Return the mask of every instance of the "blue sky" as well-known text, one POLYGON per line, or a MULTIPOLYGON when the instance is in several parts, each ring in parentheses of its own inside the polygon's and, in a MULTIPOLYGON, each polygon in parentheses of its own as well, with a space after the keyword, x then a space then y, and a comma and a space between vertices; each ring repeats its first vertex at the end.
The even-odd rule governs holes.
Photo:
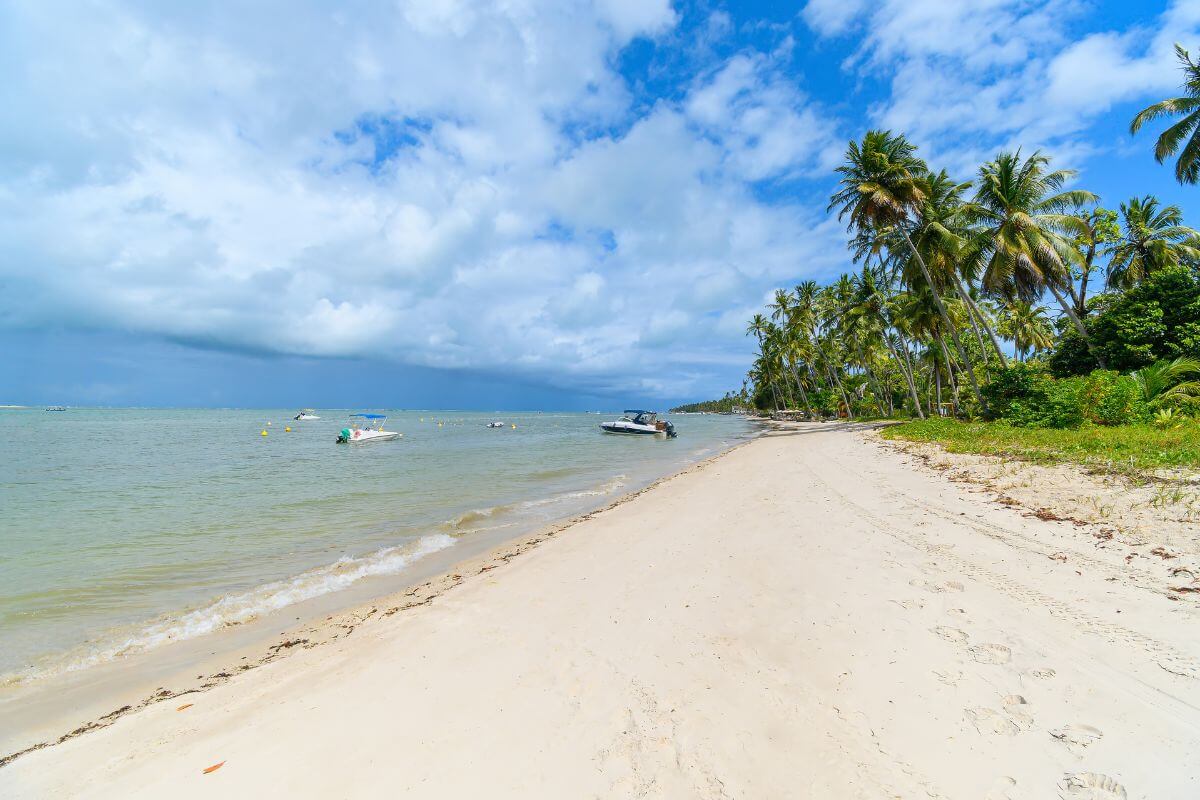
POLYGON ((1194 224, 1197 204, 1151 156, 1153 132, 1130 138, 1127 121, 1138 108, 1178 90, 1172 42, 1200 50, 1200 0, 1130 3, 1075 0, 813 0, 798 4, 759 2, 401 0, 395 3, 258 2, 239 7, 108 1, 61 14, 41 2, 14 2, 0 8, 0 65, 5 76, 0 145, 0 402, 129 405, 303 405, 510 408, 587 408, 705 398, 738 388, 752 349, 743 328, 773 288, 848 270, 843 230, 824 212, 844 143, 872 126, 906 131, 933 164, 968 180, 980 162, 1004 148, 1043 149, 1110 205, 1146 192, 1179 205, 1194 224))

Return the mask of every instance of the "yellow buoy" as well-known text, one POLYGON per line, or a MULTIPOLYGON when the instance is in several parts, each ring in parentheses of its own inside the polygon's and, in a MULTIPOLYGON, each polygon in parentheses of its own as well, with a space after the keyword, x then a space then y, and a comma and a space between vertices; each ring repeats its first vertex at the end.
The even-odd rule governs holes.
POLYGON ((514 424, 512 424, 511 427, 512 429, 516 429, 517 426, 514 424))
POLYGON ((266 436, 268 435, 267 431, 264 429, 263 428, 260 435, 265 437, 266 436))
POLYGON ((289 427, 285 427, 285 432, 290 432, 291 430, 291 428, 289 427))

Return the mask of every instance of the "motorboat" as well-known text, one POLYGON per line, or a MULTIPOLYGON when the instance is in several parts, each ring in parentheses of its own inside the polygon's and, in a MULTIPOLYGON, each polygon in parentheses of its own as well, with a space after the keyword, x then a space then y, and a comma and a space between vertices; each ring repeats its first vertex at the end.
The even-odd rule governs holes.
POLYGON ((321 419, 319 416, 313 413, 313 409, 304 409, 292 418, 296 421, 308 421, 321 419))
POLYGON ((600 423, 599 427, 606 433, 629 435, 654 435, 666 438, 675 438, 677 434, 674 425, 668 421, 658 419, 657 412, 642 410, 626 410, 621 418, 615 421, 600 423))
POLYGON ((350 422, 349 427, 343 428, 337 438, 337 443, 350 443, 357 444, 371 442, 395 440, 402 437, 402 433, 384 430, 383 426, 387 418, 384 414, 356 414, 350 416, 350 422))
POLYGON ((49 406, 45 408, 45 411, 54 412, 62 412, 68 410, 62 406, 49 406))
POLYGON ((485 426, 488 428, 505 428, 505 423, 501 421, 492 421, 485 426))

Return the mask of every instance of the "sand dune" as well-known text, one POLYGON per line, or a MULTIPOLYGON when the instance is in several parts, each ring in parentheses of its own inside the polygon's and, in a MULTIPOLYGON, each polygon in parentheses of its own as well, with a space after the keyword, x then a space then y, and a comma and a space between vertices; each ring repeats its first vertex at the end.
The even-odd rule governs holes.
POLYGON ((845 426, 798 425, 751 443, 548 538, 510 546, 489 560, 471 563, 396 614, 371 613, 351 635, 254 669, 210 690, 129 714, 111 726, 23 756, 0 770, 0 795, 7 797, 106 797, 723 798, 1180 798, 1200 795, 1200 595, 1172 596, 1169 575, 1132 562, 1085 526, 1026 517, 845 426))

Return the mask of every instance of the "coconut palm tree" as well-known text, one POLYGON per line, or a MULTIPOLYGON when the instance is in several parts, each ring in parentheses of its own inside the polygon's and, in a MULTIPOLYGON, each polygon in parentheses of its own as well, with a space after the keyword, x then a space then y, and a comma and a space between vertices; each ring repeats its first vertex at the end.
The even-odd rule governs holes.
POLYGON ((902 236, 918 266, 938 312, 945 322, 961 362, 965 366, 975 397, 981 408, 986 408, 972 367, 926 263, 911 238, 910 229, 917 227, 921 208, 929 194, 928 168, 916 155, 915 147, 903 136, 886 131, 868 131, 861 144, 852 141, 848 147, 843 165, 838 167, 840 189, 831 197, 829 209, 839 208, 839 221, 848 217, 851 230, 876 230, 892 228, 902 236))
POLYGON ((769 385, 775 405, 776 410, 779 411, 779 396, 775 380, 770 367, 768 337, 773 327, 770 321, 761 314, 755 314, 746 330, 746 334, 755 336, 759 346, 759 358, 762 376, 769 385))
POLYGON ((1064 190, 1063 186, 1075 173, 1070 170, 1049 170, 1049 159, 1038 151, 1024 160, 1017 151, 1003 153, 981 167, 977 192, 967 215, 985 229, 982 250, 987 261, 982 278, 984 288, 1006 298, 1033 302, 1047 289, 1054 296, 1100 365, 1105 366, 1102 357, 1093 350, 1087 330, 1064 294, 1072 279, 1070 264, 1080 262, 1081 256, 1069 237, 1086 234, 1084 222, 1070 212, 1098 199, 1093 193, 1082 190, 1064 190))
POLYGON ((1155 149, 1155 158, 1160 163, 1180 151, 1175 168, 1175 174, 1178 181, 1185 184, 1195 184, 1200 176, 1200 64, 1193 62, 1187 50, 1177 43, 1175 51, 1184 75, 1183 96, 1164 100, 1140 111, 1133 119, 1130 126, 1131 134, 1136 134, 1145 123, 1163 117, 1183 116, 1159 136, 1155 149))
POLYGON ((1170 205, 1160 209, 1158 199, 1148 195, 1120 205, 1122 227, 1119 239, 1105 250, 1109 256, 1108 281, 1110 287, 1128 289, 1158 270, 1184 263, 1200 263, 1200 233, 1182 224, 1182 213, 1176 205, 1170 205))
POLYGON ((1053 345, 1054 341, 1052 325, 1043 306, 1015 299, 1001 309, 1001 334, 1014 341, 1018 361, 1023 361, 1030 355, 1049 348, 1053 345))
MULTIPOLYGON (((932 275, 943 285, 950 285, 969 312, 968 318, 985 364, 988 359, 988 351, 980 331, 981 327, 986 329, 1001 366, 1005 366, 1005 357, 991 328, 975 303, 963 281, 963 270, 968 267, 972 273, 979 259, 980 248, 978 238, 966 222, 968 218, 962 197, 972 184, 955 182, 944 170, 928 176, 929 192, 921 208, 920 225, 913 238, 932 275)), ((976 277, 969 273, 968 281, 976 277)))
POLYGON ((1200 374, 1200 360, 1188 357, 1181 357, 1170 361, 1162 360, 1131 373, 1141 391, 1143 398, 1152 409, 1156 409, 1176 405, 1182 401, 1200 397, 1200 381, 1186 379, 1200 374))

